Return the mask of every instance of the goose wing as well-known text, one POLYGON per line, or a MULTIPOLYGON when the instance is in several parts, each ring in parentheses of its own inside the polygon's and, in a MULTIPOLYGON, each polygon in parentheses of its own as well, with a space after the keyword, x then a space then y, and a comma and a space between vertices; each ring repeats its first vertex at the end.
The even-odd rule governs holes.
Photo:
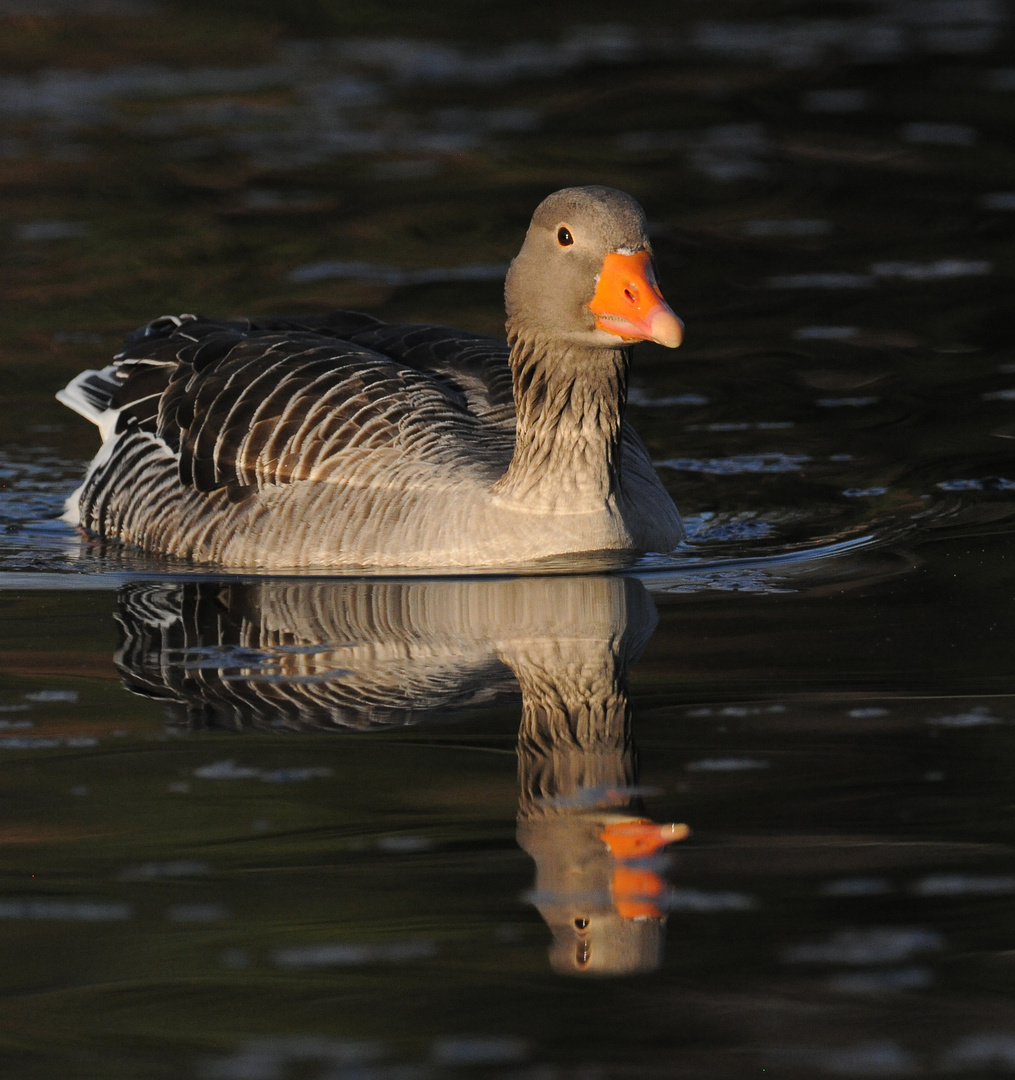
POLYGON ((464 396, 471 412, 491 424, 505 425, 513 430, 516 417, 509 359, 510 351, 506 342, 439 326, 420 324, 386 324, 378 321, 375 326, 356 331, 349 340, 378 351, 418 371, 429 372, 464 396))
POLYGON ((75 396, 95 414, 116 415, 115 431, 134 429, 155 435, 178 456, 180 481, 204 492, 226 487, 232 499, 242 498, 253 489, 322 476, 335 457, 350 449, 391 448, 436 462, 453 459, 467 438, 471 460, 500 459, 513 424, 509 373, 505 343, 435 327, 382 323, 368 316, 342 312, 320 318, 209 321, 187 316, 159 319, 133 334, 111 368, 78 376, 75 396))
POLYGON ((339 339, 374 351, 417 371, 429 373, 451 392, 464 398, 470 411, 490 423, 514 425, 515 413, 509 358, 510 350, 505 341, 446 327, 426 324, 387 323, 362 313, 339 311, 327 315, 293 319, 260 319, 255 325, 263 331, 280 332, 310 332, 339 339))

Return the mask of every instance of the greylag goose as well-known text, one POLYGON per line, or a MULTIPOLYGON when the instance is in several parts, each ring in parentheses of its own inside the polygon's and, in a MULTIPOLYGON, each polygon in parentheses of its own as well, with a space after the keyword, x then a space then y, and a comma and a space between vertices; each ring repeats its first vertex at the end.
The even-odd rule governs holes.
POLYGON ((507 342, 436 326, 385 323, 350 311, 312 318, 212 321, 189 315, 164 317, 135 332, 109 368, 81 373, 57 397, 99 426, 104 442, 64 515, 85 533, 204 563, 270 570, 317 567, 340 569, 519 569, 558 556, 599 553, 628 556, 670 550, 684 537, 680 516, 652 468, 648 452, 624 419, 631 344, 642 339, 677 347, 683 326, 663 300, 655 281, 643 210, 628 194, 599 186, 560 190, 540 203, 505 281, 507 342))

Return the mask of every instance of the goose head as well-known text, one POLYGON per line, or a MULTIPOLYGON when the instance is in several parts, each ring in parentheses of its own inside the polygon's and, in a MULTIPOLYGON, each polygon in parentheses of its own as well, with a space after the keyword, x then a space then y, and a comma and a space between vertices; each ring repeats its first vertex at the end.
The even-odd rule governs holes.
POLYGON ((643 339, 674 348, 682 342, 683 324, 664 301, 655 278, 644 212, 635 200, 621 191, 601 186, 564 188, 547 197, 536 209, 520 252, 510 266, 504 288, 509 339, 537 336, 585 347, 619 349, 643 339))

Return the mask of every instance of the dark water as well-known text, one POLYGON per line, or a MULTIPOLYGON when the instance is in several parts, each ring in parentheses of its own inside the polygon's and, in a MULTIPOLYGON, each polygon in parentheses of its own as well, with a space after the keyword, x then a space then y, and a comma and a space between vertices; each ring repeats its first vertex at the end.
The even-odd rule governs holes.
POLYGON ((562 6, 181 5, 20 0, 0 13, 0 180, 4 314, 0 535, 0 1064, 13 1077, 377 1078, 990 1077, 1015 1074, 1014 575, 1015 340, 1011 309, 1015 199, 1015 62, 1011 8, 997 0, 646 5, 630 13, 592 3, 581 26, 562 6), (535 204, 554 187, 593 181, 629 189, 648 208, 664 291, 689 328, 680 353, 640 347, 630 413, 690 527, 685 549, 618 574, 450 579, 224 578, 84 542, 56 519, 95 447, 95 433, 51 399, 71 374, 106 361, 128 329, 166 311, 230 314, 344 306, 499 333, 502 275, 535 204))

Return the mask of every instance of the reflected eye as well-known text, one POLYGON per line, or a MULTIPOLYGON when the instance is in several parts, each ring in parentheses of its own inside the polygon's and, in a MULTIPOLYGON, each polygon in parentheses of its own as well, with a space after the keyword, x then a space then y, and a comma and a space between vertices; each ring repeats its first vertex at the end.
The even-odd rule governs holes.
POLYGON ((574 239, 569 229, 564 226, 558 227, 557 236, 557 242, 562 247, 570 246, 574 243, 574 239))

